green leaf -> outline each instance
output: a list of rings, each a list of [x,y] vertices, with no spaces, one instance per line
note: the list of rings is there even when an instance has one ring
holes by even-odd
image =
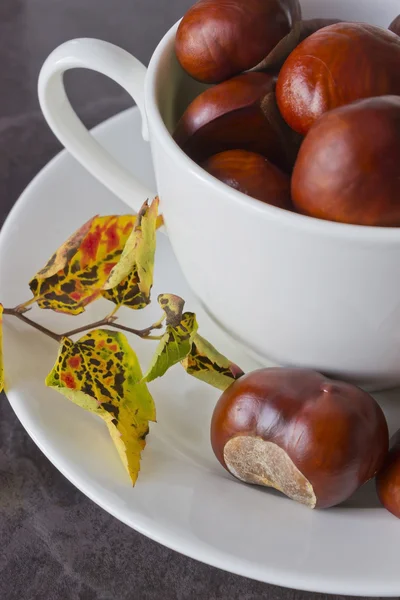
[[[209,342],[197,334],[193,340],[191,351],[181,363],[187,373],[221,390],[225,390],[237,379],[241,377],[244,373],[239,367],[217,351]]]
[[[39,271],[31,281],[29,285],[39,307],[73,315],[84,312],[85,306],[99,297],[112,269],[118,262],[126,242],[133,228],[136,219],[134,215],[116,216],[96,217],[89,221],[66,241],[55,253],[44,268]]]
[[[55,366],[46,379],[46,385],[58,391],[83,409],[97,414],[105,421],[123,463],[134,485],[140,469],[140,458],[149,428],[149,421],[155,421],[156,417],[154,402],[146,384],[142,380],[143,376],[136,354],[129,345],[127,338],[122,333],[106,330],[96,330],[89,333],[75,343],[69,338],[63,339]]]
[[[168,369],[183,360],[191,350],[193,340],[198,328],[196,317],[194,313],[187,312],[182,314],[184,302],[180,297],[168,294],[163,294],[158,297],[158,302],[163,309],[166,315],[166,329],[157,348],[149,368],[144,378],[144,380],[149,382],[165,374]]]
[[[3,307],[1,303],[0,305],[0,394],[4,389],[4,374],[3,353],[3,340],[2,329],[3,311]]]
[[[162,223],[158,214],[159,199],[155,198],[149,207],[147,200],[139,212],[133,230],[126,243],[119,261],[112,270],[107,281],[104,286],[103,296],[118,306],[124,305],[134,309],[141,309],[150,303],[150,294],[153,283],[154,265],[156,246],[156,230]]]

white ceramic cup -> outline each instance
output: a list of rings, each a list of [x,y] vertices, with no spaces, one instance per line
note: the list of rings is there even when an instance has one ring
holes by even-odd
[[[63,85],[63,72],[73,68],[89,68],[100,72],[113,79],[129,92],[142,112],[144,138],[150,141],[161,207],[172,246],[189,285],[214,320],[251,353],[264,361],[312,368],[333,376],[353,381],[369,389],[383,389],[400,384],[400,228],[389,229],[355,226],[322,221],[288,212],[257,201],[232,189],[209,175],[186,156],[174,142],[171,132],[187,104],[202,88],[188,77],[179,66],[174,51],[175,25],[160,42],[147,69],[127,52],[106,42],[89,39],[72,40],[57,48],[44,63],[39,80],[39,97],[44,116],[57,137],[82,165],[132,208],[137,209],[147,197],[153,197],[157,191],[149,191],[122,167],[91,137],[70,106]],[[332,17],[366,22],[387,27],[399,11],[399,0],[302,0],[304,17]]]

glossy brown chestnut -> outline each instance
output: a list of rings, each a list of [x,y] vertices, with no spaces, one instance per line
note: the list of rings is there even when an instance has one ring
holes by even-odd
[[[389,27],[389,30],[400,36],[400,14],[391,24]]]
[[[256,68],[257,71],[266,70],[278,73],[284,63],[291,53],[300,43],[313,34],[323,28],[334,24],[342,22],[338,19],[313,19],[309,20],[302,20],[295,23],[288,35],[284,37]]]
[[[276,91],[277,100],[280,111],[287,123],[296,131],[304,135],[321,115],[328,111],[360,99],[383,95],[400,94],[400,38],[390,31],[373,26],[357,23],[339,23],[321,29],[303,41],[288,57],[279,74]]]
[[[202,166],[208,172],[231,187],[263,202],[285,209],[291,209],[290,190],[290,178],[270,162],[262,155],[242,150],[232,150],[217,154],[207,160]]]
[[[382,466],[388,450],[388,432],[386,420],[377,402],[367,393],[352,385],[328,379],[311,370],[274,368],[259,370],[245,375],[232,384],[221,396],[214,411],[211,426],[211,443],[217,458],[228,471],[242,481],[276,488],[291,498],[312,508],[327,508],[346,500],[359,487],[374,476]]]
[[[385,508],[397,517],[400,518],[400,429],[395,435],[391,443],[391,448],[382,469],[378,474],[377,479],[377,491],[379,499]]]
[[[400,226],[400,96],[382,96],[359,101],[327,113],[311,128],[301,147],[292,177],[292,197],[295,208],[301,213],[322,219],[360,225],[379,226]]]
[[[298,0],[199,0],[184,16],[179,26],[176,37],[176,55],[181,65],[193,78],[206,83],[218,83],[249,69],[257,65],[291,29],[293,21],[300,17],[300,6]]]
[[[242,149],[260,153],[284,170],[291,170],[299,147],[299,136],[289,128],[283,120],[276,105],[275,94],[275,80],[272,75],[261,73],[245,73],[208,89],[198,96],[189,106],[178,123],[174,136],[175,141],[195,162],[202,162],[214,154],[232,149]]]

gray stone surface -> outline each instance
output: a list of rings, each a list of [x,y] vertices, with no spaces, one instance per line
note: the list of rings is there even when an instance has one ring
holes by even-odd
[[[141,536],[100,509],[71,485],[48,461],[23,430],[3,395],[0,400],[0,600],[254,600],[264,598],[274,600],[314,600],[332,597],[288,590],[255,582],[214,569],[173,552]],[[59,149],[59,145],[47,128],[40,113],[36,95],[36,82],[40,66],[50,51],[61,42],[73,37],[90,36],[105,38],[126,48],[146,63],[161,36],[190,4],[190,0],[2,0],[0,7],[0,227],[19,195],[32,178]],[[128,106],[130,100],[116,85],[92,73],[75,73],[68,77],[68,85],[75,105],[86,124],[92,126]]]

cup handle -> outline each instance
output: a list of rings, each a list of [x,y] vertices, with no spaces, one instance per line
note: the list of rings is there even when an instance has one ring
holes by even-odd
[[[148,141],[148,130],[144,104],[144,83],[147,70],[144,65],[126,51],[110,43],[94,39],[83,38],[69,41],[61,45],[52,52],[45,62],[41,70],[38,83],[39,102],[46,121],[56,136],[69,152],[96,178],[134,210],[138,211],[145,200],[156,195],[139,182],[106,151],[91,135],[74,111],[68,99],[63,82],[63,74],[70,69],[79,68],[87,68],[106,75],[124,88],[132,97],[139,109],[142,119],[142,136]]]

